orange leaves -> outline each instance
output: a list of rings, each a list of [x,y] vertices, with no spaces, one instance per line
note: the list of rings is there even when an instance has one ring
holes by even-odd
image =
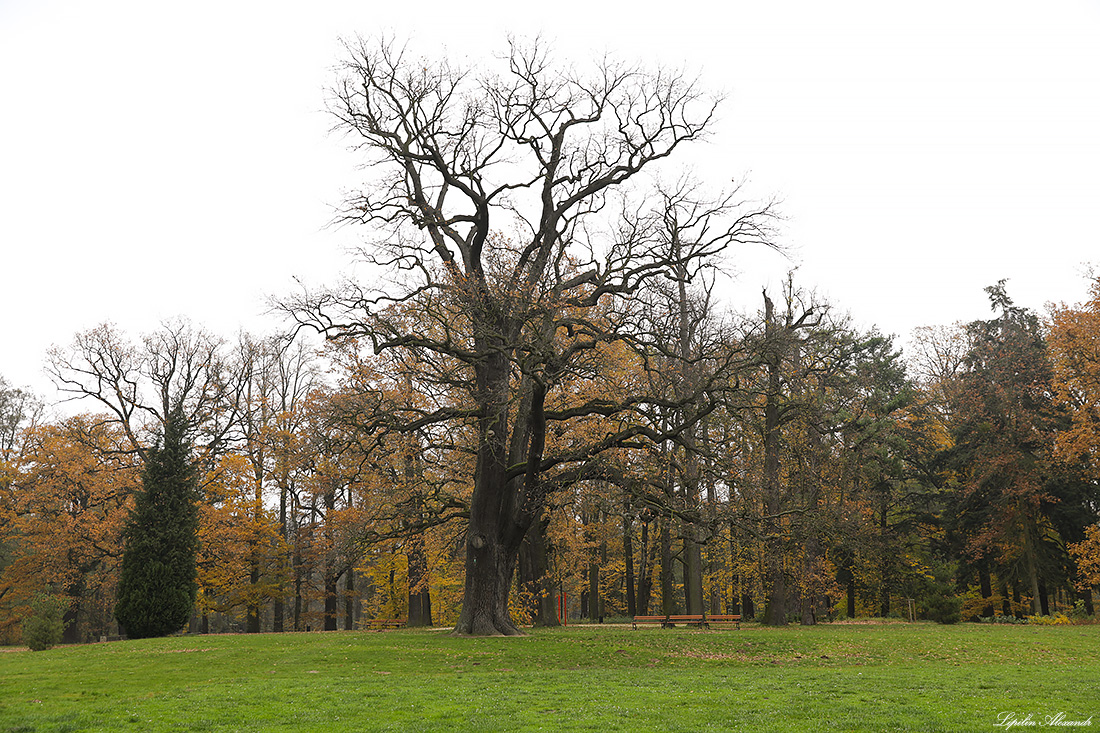
[[[121,438],[119,431],[90,416],[77,416],[59,424],[36,427],[26,435],[22,460],[7,468],[11,482],[10,501],[5,507],[6,539],[12,546],[12,561],[0,576],[0,594],[8,608],[23,603],[52,582],[77,605],[102,588],[112,588],[117,579],[121,529],[131,506],[131,494],[140,481],[132,456],[116,451]]]
[[[1057,452],[1066,459],[1085,462],[1093,471],[1100,471],[1100,278],[1092,284],[1090,301],[1072,308],[1063,305],[1052,310],[1049,326],[1049,341],[1054,371],[1054,384],[1059,401],[1071,415],[1071,426],[1060,432],[1057,441]]]
[[[1077,560],[1078,574],[1077,584],[1080,589],[1090,591],[1094,587],[1100,584],[1100,525],[1093,525],[1087,528],[1085,540],[1068,546],[1069,553]]]
[[[251,464],[243,454],[228,454],[222,458],[204,483],[207,499],[200,507],[200,552],[198,560],[200,596],[197,603],[202,611],[239,612],[260,606],[278,593],[281,583],[280,560],[286,549],[280,534],[277,518],[272,510],[264,505]]]

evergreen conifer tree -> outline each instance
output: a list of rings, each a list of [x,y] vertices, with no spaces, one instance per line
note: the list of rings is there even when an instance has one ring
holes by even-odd
[[[141,638],[163,636],[179,630],[189,621],[197,593],[196,568],[198,518],[196,473],[190,459],[190,445],[186,437],[187,421],[178,407],[167,417],[161,441],[147,452],[142,479],[143,489],[137,493],[135,506],[124,531],[124,553],[115,616],[130,638]]]

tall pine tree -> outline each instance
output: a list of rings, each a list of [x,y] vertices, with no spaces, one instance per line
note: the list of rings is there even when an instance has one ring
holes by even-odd
[[[196,596],[196,566],[198,517],[196,473],[190,459],[190,445],[186,438],[187,420],[178,408],[170,413],[165,423],[162,438],[157,445],[147,451],[143,476],[143,490],[137,493],[135,506],[124,532],[124,553],[115,615],[130,639],[163,636],[179,630],[189,621]]]

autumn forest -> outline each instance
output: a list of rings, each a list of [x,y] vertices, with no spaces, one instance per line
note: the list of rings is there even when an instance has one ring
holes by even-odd
[[[792,274],[752,312],[734,313],[722,300],[723,287],[753,288],[723,274],[745,248],[779,248],[779,211],[737,187],[716,191],[668,165],[707,136],[719,101],[676,74],[605,62],[584,72],[559,67],[539,44],[511,44],[495,76],[416,56],[389,41],[347,43],[328,109],[362,161],[366,181],[343,201],[337,223],[364,231],[358,280],[273,298],[282,326],[273,334],[218,335],[181,317],[145,334],[128,334],[106,322],[47,354],[47,373],[69,402],[62,418],[28,391],[0,379],[0,644],[17,643],[38,598],[53,597],[62,609],[66,642],[117,637],[120,578],[134,510],[161,444],[179,429],[194,476],[197,513],[194,602],[186,628],[199,633],[357,629],[385,619],[453,628],[462,635],[515,634],[520,626],[605,621],[646,614],[738,614],[773,626],[875,616],[953,622],[1092,617],[1100,561],[1100,277],[1084,303],[1053,305],[1042,314],[1015,305],[1009,282],[989,278],[987,319],[918,329],[902,351],[894,336],[857,328],[839,304],[821,300]]]

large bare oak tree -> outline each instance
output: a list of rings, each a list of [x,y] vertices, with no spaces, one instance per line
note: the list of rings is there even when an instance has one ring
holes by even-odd
[[[331,95],[331,112],[363,158],[366,186],[347,196],[340,219],[369,226],[371,241],[363,253],[378,277],[370,284],[350,282],[337,289],[305,293],[283,304],[301,326],[311,326],[331,338],[367,340],[375,353],[396,349],[418,351],[421,363],[458,387],[453,401],[387,418],[389,429],[412,431],[457,421],[476,435],[474,486],[469,502],[464,603],[455,633],[477,635],[519,633],[508,613],[508,595],[522,538],[538,517],[550,488],[594,475],[594,458],[609,450],[657,444],[678,436],[646,420],[644,407],[656,398],[641,393],[567,401],[553,397],[593,370],[593,355],[620,344],[641,358],[654,343],[638,324],[636,297],[652,280],[685,278],[734,243],[767,242],[770,206],[740,201],[735,192],[706,199],[689,184],[657,185],[656,167],[687,144],[705,138],[719,102],[679,73],[630,67],[605,59],[584,72],[554,64],[542,43],[512,43],[496,68],[462,69],[445,60],[427,60],[389,41],[347,42],[341,75]],[[604,419],[603,432],[547,453],[548,424],[559,437],[577,420]],[[700,406],[679,422],[675,431],[689,430],[712,406],[701,383],[664,400]]]

